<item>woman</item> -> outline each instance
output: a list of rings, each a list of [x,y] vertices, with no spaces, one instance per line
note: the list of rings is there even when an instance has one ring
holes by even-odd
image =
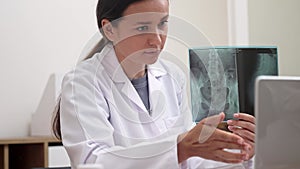
[[[98,0],[97,15],[98,27],[104,37],[89,57],[78,65],[75,69],[67,74],[63,81],[60,103],[54,123],[55,131],[62,140],[70,158],[72,167],[75,168],[78,164],[91,163],[100,163],[106,168],[202,168],[223,165],[219,162],[234,163],[239,163],[249,159],[253,156],[254,124],[254,118],[245,114],[237,114],[237,118],[243,121],[229,121],[231,133],[216,129],[216,125],[224,119],[224,113],[205,119],[192,128],[193,124],[187,102],[184,75],[181,70],[171,63],[158,58],[164,47],[168,28],[169,4],[168,0]],[[230,152],[225,149],[240,149],[242,152]]]

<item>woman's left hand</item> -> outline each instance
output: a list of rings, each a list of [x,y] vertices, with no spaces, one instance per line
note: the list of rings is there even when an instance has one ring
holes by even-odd
[[[255,117],[251,115],[244,113],[235,113],[234,116],[235,119],[229,120],[227,121],[228,127],[229,130],[234,133],[240,136],[245,139],[247,143],[251,145],[251,147],[249,151],[247,152],[249,156],[249,159],[253,157],[255,153]]]

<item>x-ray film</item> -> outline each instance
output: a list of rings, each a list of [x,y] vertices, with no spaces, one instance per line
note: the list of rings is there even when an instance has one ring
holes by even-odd
[[[254,82],[257,76],[262,75],[278,75],[277,54],[277,47],[210,47],[208,48],[197,48],[189,50],[191,99],[193,119],[197,122],[206,117],[217,114],[223,111],[226,115],[225,120],[232,119],[234,113],[243,112],[254,115]]]

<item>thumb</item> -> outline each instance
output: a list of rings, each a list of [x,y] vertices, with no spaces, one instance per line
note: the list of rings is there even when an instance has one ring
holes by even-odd
[[[219,113],[218,115],[214,115],[206,118],[201,121],[200,124],[201,122],[205,125],[212,126],[216,126],[214,127],[219,126],[217,125],[225,119],[225,115],[224,112]]]
[[[225,116],[225,115],[223,112],[217,115],[211,116],[204,119],[200,122],[203,122],[203,126],[200,134],[198,139],[199,143],[203,143],[205,142],[212,136],[216,129],[219,123],[224,120]]]
[[[225,113],[223,112],[222,112],[219,114],[220,118],[219,123],[223,121],[224,121],[225,117]]]

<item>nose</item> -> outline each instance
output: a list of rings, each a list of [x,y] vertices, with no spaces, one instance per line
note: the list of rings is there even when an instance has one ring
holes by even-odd
[[[165,36],[158,32],[152,32],[154,33],[149,33],[148,42],[149,46],[154,47],[156,48],[161,46],[163,42],[163,36]]]

